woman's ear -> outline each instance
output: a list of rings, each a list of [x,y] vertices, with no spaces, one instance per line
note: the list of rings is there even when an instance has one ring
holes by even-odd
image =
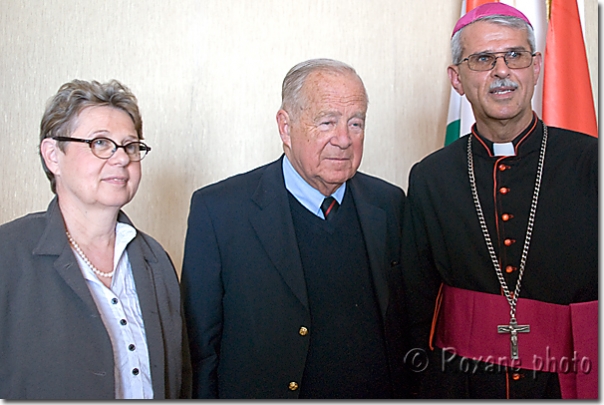
[[[47,167],[55,176],[59,173],[58,156],[59,153],[63,153],[59,149],[57,141],[50,138],[46,138],[41,141],[40,147],[40,152],[43,159]]]

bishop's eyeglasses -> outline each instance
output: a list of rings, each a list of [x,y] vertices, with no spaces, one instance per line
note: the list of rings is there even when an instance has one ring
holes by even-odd
[[[140,141],[129,142],[123,145],[119,145],[114,141],[108,138],[103,137],[99,137],[91,139],[84,139],[68,137],[57,136],[52,138],[52,139],[63,142],[79,142],[88,144],[93,154],[100,159],[108,159],[112,157],[118,148],[123,148],[130,160],[130,161],[135,162],[141,161],[152,148]]]
[[[506,65],[511,69],[521,69],[529,67],[532,62],[532,57],[537,54],[526,51],[507,51],[505,52],[500,52],[490,53],[484,52],[470,55],[457,64],[460,65],[466,61],[470,70],[477,71],[488,71],[494,68],[497,62],[497,59],[502,57]]]

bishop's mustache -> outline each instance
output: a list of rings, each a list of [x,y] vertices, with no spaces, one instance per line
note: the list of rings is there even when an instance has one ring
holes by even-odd
[[[488,91],[492,91],[503,88],[507,88],[515,90],[519,87],[518,83],[517,83],[512,80],[508,78],[504,78],[502,79],[498,79],[492,83],[491,84]]]

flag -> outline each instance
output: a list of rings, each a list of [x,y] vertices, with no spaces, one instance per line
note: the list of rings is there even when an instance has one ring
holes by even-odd
[[[474,122],[474,116],[470,105],[465,96],[461,96],[453,89],[451,89],[447,122],[445,142],[445,146],[451,143],[465,134],[469,133]],[[463,0],[462,4],[460,17],[469,11],[483,4],[493,2],[498,2],[498,0]]]
[[[576,0],[550,0],[549,18],[544,63],[543,112],[543,119],[546,124],[588,134],[598,138],[597,123],[586,54],[579,12]]]

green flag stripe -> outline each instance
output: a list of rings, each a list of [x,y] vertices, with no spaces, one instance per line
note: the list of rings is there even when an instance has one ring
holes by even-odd
[[[449,123],[446,128],[446,134],[444,146],[446,146],[458,139],[459,139],[460,135],[460,132],[461,120],[459,119]]]

